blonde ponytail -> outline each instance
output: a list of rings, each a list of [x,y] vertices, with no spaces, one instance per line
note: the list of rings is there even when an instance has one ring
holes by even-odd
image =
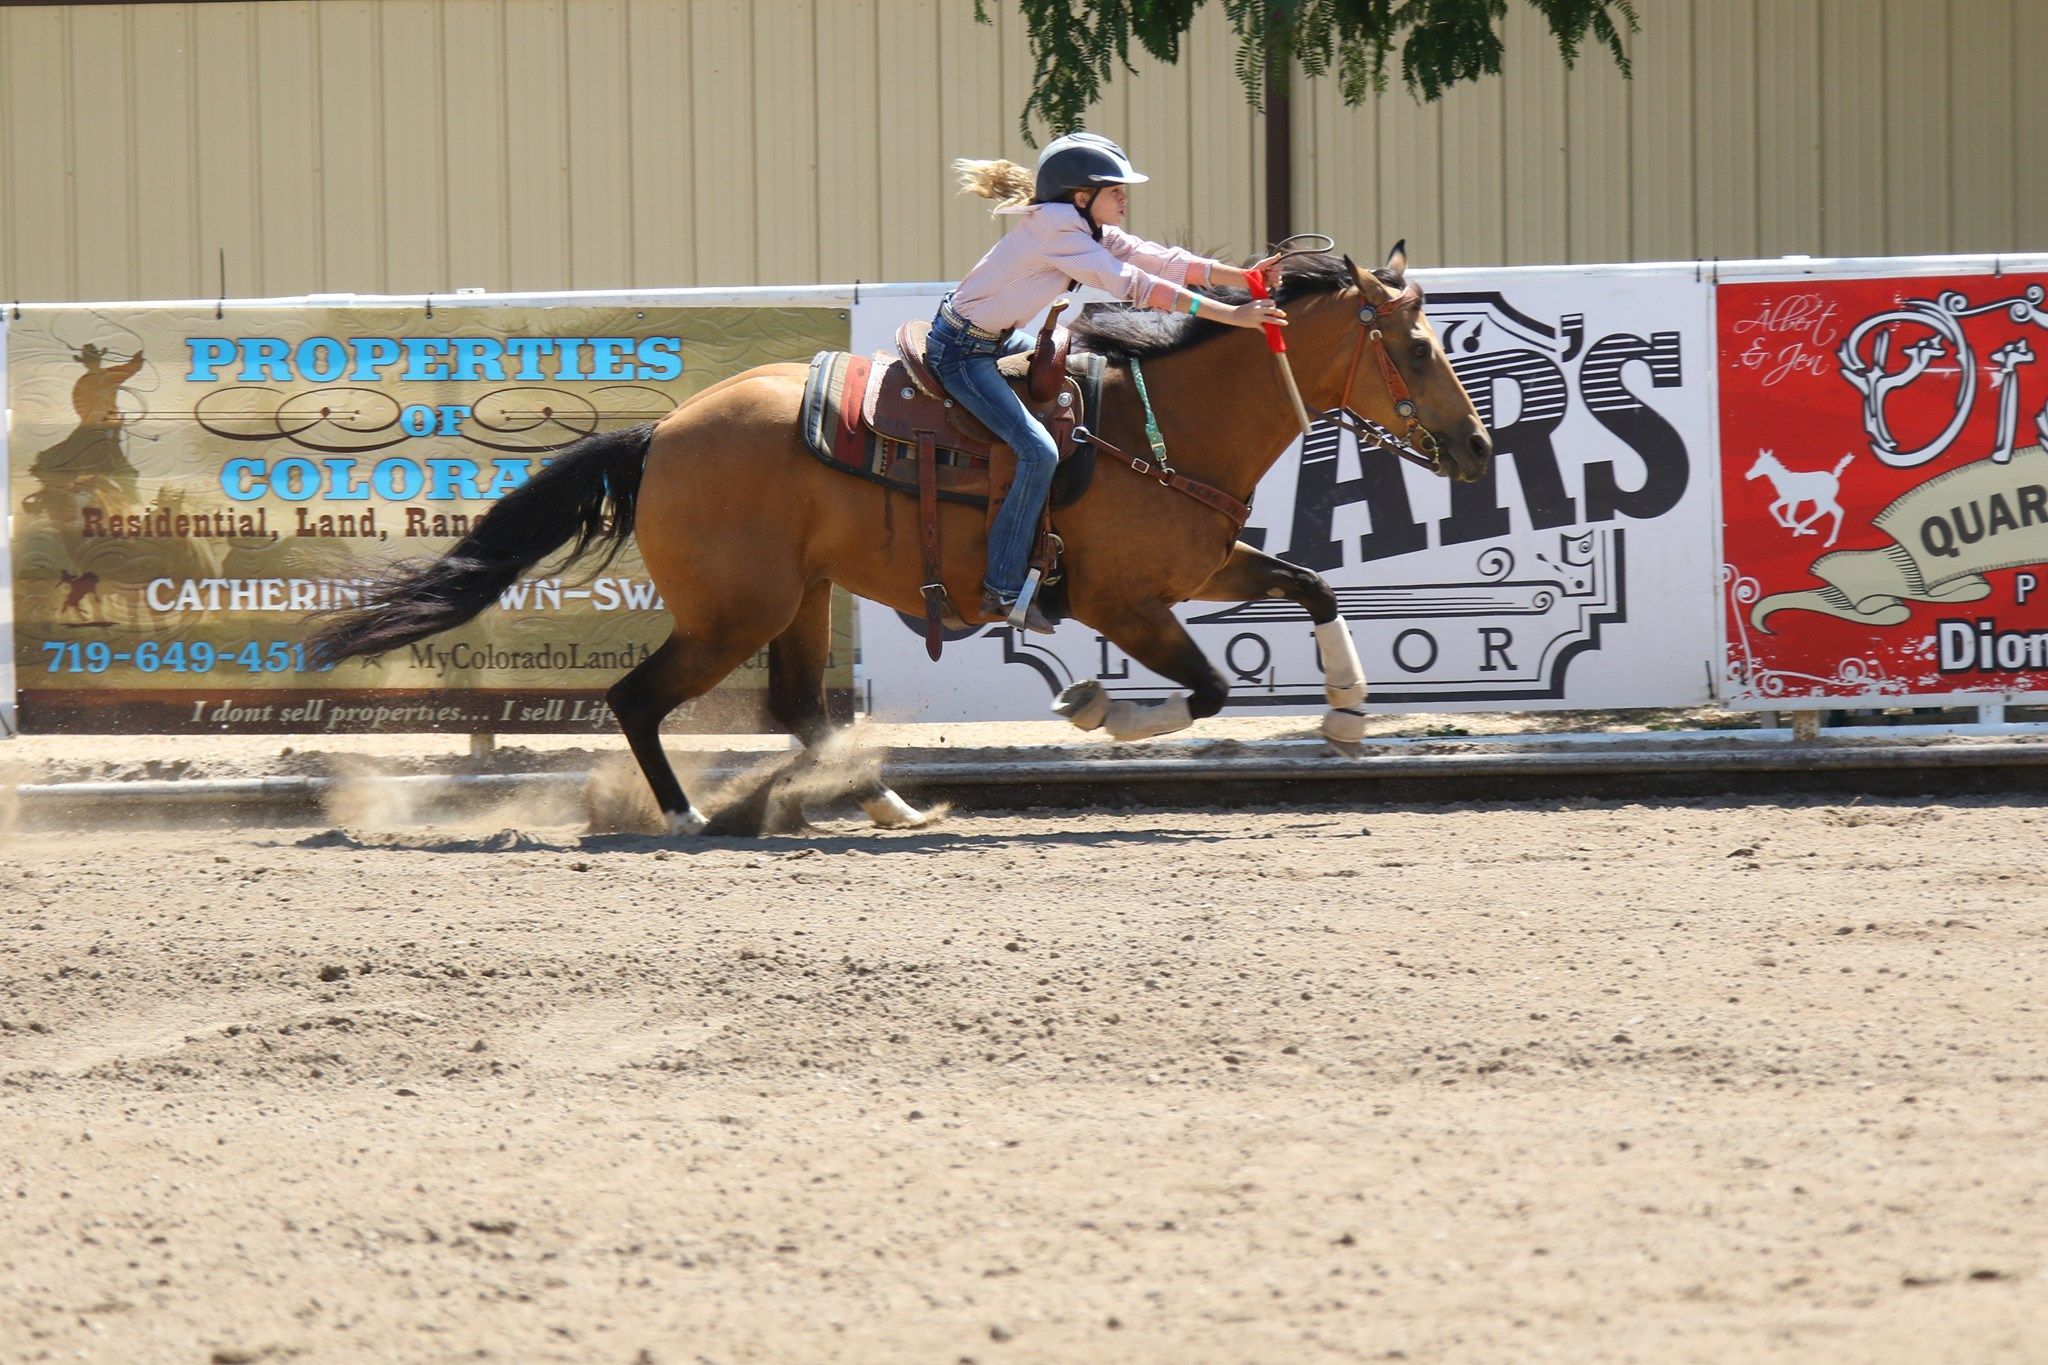
[[[958,175],[961,194],[972,194],[997,201],[993,212],[1029,204],[1035,195],[1035,175],[1030,169],[1006,159],[986,160],[959,159],[954,162],[954,169]]]

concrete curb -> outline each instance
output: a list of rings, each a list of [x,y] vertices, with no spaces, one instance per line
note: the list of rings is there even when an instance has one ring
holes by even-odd
[[[1425,790],[1387,791],[1389,784],[1497,784],[1509,790],[1575,778],[1574,791],[1588,791],[1587,779],[1619,782],[1631,789],[1686,790],[1717,778],[1759,778],[1772,776],[1994,774],[2048,776],[2048,741],[1999,742],[1823,740],[1807,743],[1745,741],[1706,747],[1713,740],[1652,740],[1548,752],[1508,751],[1476,745],[1446,753],[1374,752],[1348,760],[1307,741],[1229,744],[1220,752],[1170,756],[1055,757],[1052,751],[960,750],[943,759],[916,758],[884,763],[886,779],[908,792],[940,793],[984,807],[1100,799],[1106,786],[1122,793],[1186,794],[1189,786],[1309,785],[1322,800],[1343,792],[1379,799],[1433,799]],[[519,796],[576,797],[588,778],[581,772],[396,776],[386,778],[282,776],[242,779],[145,780],[26,784],[15,788],[20,814],[30,820],[236,810],[286,815],[316,812],[344,788],[388,793],[416,807],[473,805]],[[699,779],[718,783],[760,763],[762,756],[727,756],[699,772]]]

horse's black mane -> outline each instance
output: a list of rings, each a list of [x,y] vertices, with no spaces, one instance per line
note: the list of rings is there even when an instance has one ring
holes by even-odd
[[[1171,354],[1233,329],[1200,316],[1137,308],[1123,304],[1096,303],[1088,305],[1071,327],[1074,349],[1100,354],[1113,361],[1135,356],[1142,359]],[[1306,296],[1337,291],[1355,282],[1352,264],[1340,253],[1318,253],[1286,259],[1275,298],[1282,306]],[[1251,296],[1242,288],[1202,288],[1201,294],[1234,304],[1246,301]]]

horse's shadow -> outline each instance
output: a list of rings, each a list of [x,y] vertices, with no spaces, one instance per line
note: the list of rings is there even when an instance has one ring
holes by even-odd
[[[584,834],[564,844],[511,829],[489,835],[410,840],[397,835],[389,839],[365,838],[341,829],[330,829],[295,841],[296,848],[417,853],[487,853],[580,852],[607,855],[656,855],[697,857],[733,852],[765,854],[786,858],[857,853],[870,856],[912,854],[1013,845],[1103,847],[1121,844],[1198,844],[1242,840],[1245,834],[1180,828],[1122,828],[1111,831],[964,832],[936,829],[842,833],[813,826],[805,830],[768,836],[700,836],[688,839],[629,833]]]
[[[684,842],[634,834],[593,834],[580,837],[577,848],[598,853],[639,854],[658,852],[697,855],[729,850],[749,850],[789,857],[811,851],[818,854],[914,854],[1012,845],[1098,847],[1132,843],[1221,843],[1243,837],[1234,833],[1178,828],[1121,829],[1110,831],[961,832],[943,829],[839,832],[813,827],[803,831],[768,836],[699,838]]]

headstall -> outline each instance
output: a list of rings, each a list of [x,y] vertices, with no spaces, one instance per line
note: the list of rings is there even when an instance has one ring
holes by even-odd
[[[1437,474],[1443,474],[1443,452],[1435,436],[1420,422],[1414,399],[1388,353],[1380,327],[1381,318],[1422,303],[1421,290],[1411,282],[1399,294],[1378,303],[1365,303],[1358,311],[1359,332],[1339,406],[1324,417],[1364,442],[1387,450]],[[1353,413],[1348,404],[1367,343],[1371,344],[1396,414],[1405,427],[1405,433],[1396,433],[1380,423]],[[1335,239],[1325,234],[1305,233],[1292,235],[1278,244],[1278,258],[1334,252]]]
[[[1385,301],[1361,305],[1357,315],[1360,328],[1338,408],[1327,415],[1331,421],[1360,438],[1434,472],[1442,475],[1442,449],[1435,436],[1420,422],[1416,402],[1387,350],[1380,324],[1383,318],[1410,307],[1420,307],[1422,297],[1419,288],[1411,282],[1400,293]],[[1405,433],[1397,433],[1375,421],[1355,414],[1350,408],[1351,394],[1368,342],[1373,350],[1396,415],[1405,424]]]

